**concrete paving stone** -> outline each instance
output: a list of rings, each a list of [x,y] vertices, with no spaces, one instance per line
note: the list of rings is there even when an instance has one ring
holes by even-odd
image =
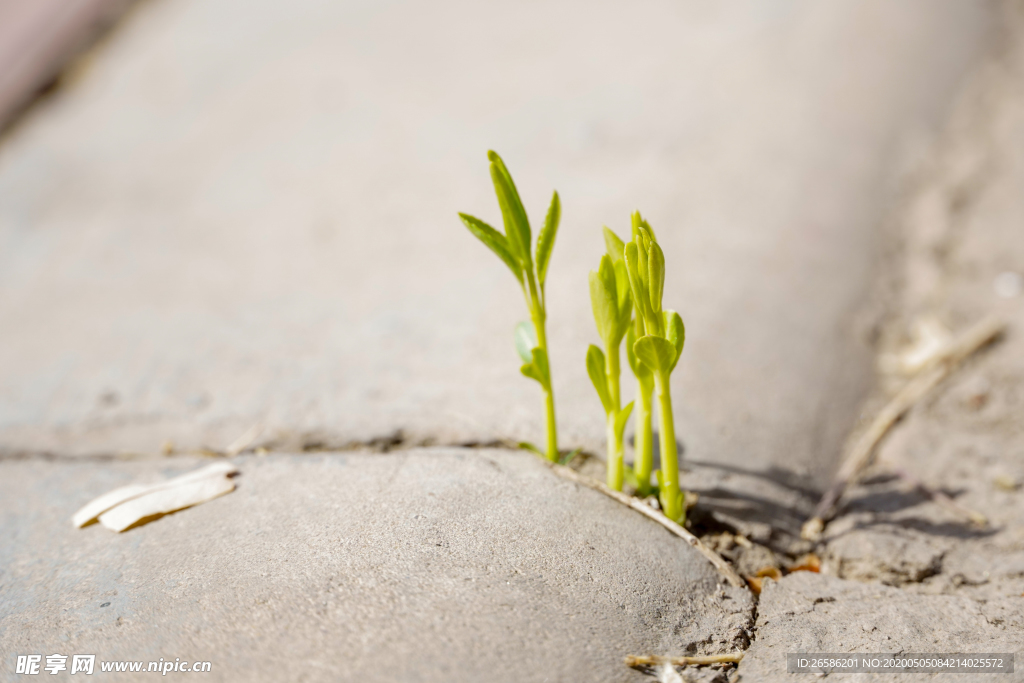
[[[424,449],[385,454],[369,453],[245,456],[234,459],[241,471],[236,492],[117,535],[96,525],[74,529],[69,517],[90,498],[135,480],[175,475],[204,464],[194,458],[124,461],[4,461],[0,470],[0,680],[22,680],[13,673],[17,654],[96,654],[99,660],[199,660],[213,663],[204,679],[231,681],[465,681],[640,680],[642,675],[623,666],[622,657],[638,653],[718,653],[741,647],[752,624],[753,603],[747,590],[729,588],[701,555],[655,523],[596,492],[560,479],[531,454],[496,450]],[[146,679],[121,673],[118,680]]]
[[[910,190],[896,214],[895,229],[904,244],[899,278],[903,283],[894,300],[894,315],[882,345],[883,356],[898,353],[915,321],[926,315],[957,333],[987,315],[998,315],[1009,325],[1005,336],[977,354],[907,415],[879,446],[877,467],[863,483],[848,493],[839,518],[828,527],[826,556],[838,576],[904,584],[907,590],[925,593],[954,593],[994,601],[1024,593],[1024,426],[1021,416],[1024,376],[1024,293],[1003,292],[996,286],[1000,276],[1024,273],[1024,205],[1019,190],[1024,180],[1024,96],[1018,87],[1024,63],[1024,3],[1012,2],[1001,4],[1000,31],[989,56],[980,62],[952,107],[950,119],[911,177]],[[982,514],[989,522],[982,528],[893,476],[900,471],[953,498],[959,506]],[[887,382],[898,387],[905,377]]]
[[[455,219],[457,210],[499,221],[483,154],[490,147],[504,154],[536,223],[557,187],[565,209],[548,285],[553,370],[563,444],[602,452],[603,415],[583,366],[586,344],[596,341],[585,278],[602,253],[601,224],[625,232],[630,211],[641,208],[658,231],[668,262],[665,303],[681,312],[688,326],[687,350],[673,378],[678,428],[689,458],[763,477],[778,468],[821,482],[870,382],[869,319],[861,315],[878,245],[876,229],[902,143],[932,124],[989,31],[989,5],[981,0],[707,3],[696,2],[479,4],[158,0],[143,4],[91,61],[81,77],[20,122],[0,147],[0,444],[4,452],[158,453],[162,446],[223,448],[255,423],[267,428],[259,443],[277,448],[334,447],[380,439],[449,444],[542,438],[542,411],[537,387],[519,375],[511,331],[526,313],[510,274]]]
[[[1024,640],[1024,597],[1008,597],[998,601],[975,601],[963,596],[913,594],[896,588],[875,584],[865,584],[807,572],[798,572],[782,578],[779,582],[765,581],[759,602],[755,639],[738,668],[739,681],[768,683],[794,680],[794,675],[786,672],[786,652],[889,652],[912,653],[936,652],[1015,653],[1014,674],[998,674],[999,680],[1024,681]],[[857,681],[921,681],[922,674],[860,674],[854,675]],[[929,674],[927,680],[966,681],[965,674]]]

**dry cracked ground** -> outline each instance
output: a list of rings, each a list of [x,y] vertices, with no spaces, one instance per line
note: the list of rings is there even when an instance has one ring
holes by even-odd
[[[212,680],[509,681],[786,680],[786,652],[1014,652],[1024,668],[1024,341],[1024,199],[1024,5],[976,1],[667,3],[360,3],[143,1],[50,92],[4,131],[0,156],[0,680],[18,680],[17,655],[96,653],[98,660],[207,660]],[[563,448],[584,448],[576,467],[600,477],[604,416],[583,369],[586,344],[596,341],[585,279],[602,252],[601,225],[625,232],[630,211],[640,207],[656,228],[669,262],[665,299],[688,323],[687,349],[673,378],[685,487],[700,494],[691,525],[746,575],[817,552],[823,569],[764,580],[761,595],[729,585],[700,554],[650,520],[505,445],[542,435],[540,396],[519,373],[510,332],[525,313],[512,278],[455,220],[459,210],[498,220],[483,153],[493,147],[505,156],[536,222],[556,187],[565,209],[549,277],[551,352]],[[881,444],[875,465],[845,496],[819,544],[800,539],[800,527],[836,470],[845,446],[905,379],[892,371],[916,329],[960,331],[989,313],[1004,316],[1009,330],[919,403]],[[235,492],[120,534],[69,524],[81,504],[119,485],[187,472],[217,456],[240,469]],[[638,671],[623,665],[625,654],[714,654],[745,651],[739,667]],[[908,482],[910,477],[988,518],[980,527]]]

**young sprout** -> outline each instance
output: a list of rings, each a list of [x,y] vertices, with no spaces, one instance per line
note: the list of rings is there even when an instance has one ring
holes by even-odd
[[[639,495],[646,496],[654,492],[650,483],[653,467],[653,433],[652,426],[654,379],[652,371],[638,361],[633,350],[636,339],[644,334],[643,322],[639,316],[630,323],[626,335],[627,359],[637,381],[635,416],[634,457],[633,478]],[[606,227],[604,231],[606,250],[612,261],[618,267],[619,262],[625,270],[624,254],[625,244],[615,233]],[[652,237],[654,233],[637,211],[632,216],[632,230],[635,238],[637,228],[644,227]]]
[[[558,192],[554,192],[544,225],[538,237],[535,254],[531,256],[531,230],[527,216],[512,178],[499,155],[489,150],[490,171],[503,219],[505,234],[501,233],[479,219],[463,213],[458,214],[466,227],[507,265],[520,284],[530,313],[531,321],[518,324],[515,333],[515,346],[524,363],[521,368],[522,374],[538,382],[545,394],[547,450],[541,454],[553,461],[558,460],[557,434],[554,399],[551,379],[546,331],[545,283],[548,266],[560,219],[561,210]],[[536,447],[524,444],[533,450],[540,452]]]
[[[671,519],[681,522],[685,514],[684,495],[679,489],[678,460],[670,388],[670,374],[677,364],[685,342],[685,329],[681,317],[674,311],[662,309],[665,268],[663,252],[643,220],[636,214],[634,218],[634,238],[624,249],[626,268],[637,312],[636,339],[631,346],[638,365],[649,371],[653,376],[659,404],[661,469],[656,472],[659,488],[659,497],[663,512]]]
[[[587,370],[606,412],[607,467],[607,485],[614,490],[622,490],[624,475],[624,454],[623,435],[626,423],[633,407],[633,402],[620,409],[620,346],[632,320],[632,302],[628,277],[622,251],[609,250],[618,255],[617,261],[609,254],[602,255],[599,270],[589,272],[590,290],[594,316],[598,332],[604,344],[604,353],[598,346],[590,345],[586,357]],[[611,231],[605,228],[606,235],[618,240]]]

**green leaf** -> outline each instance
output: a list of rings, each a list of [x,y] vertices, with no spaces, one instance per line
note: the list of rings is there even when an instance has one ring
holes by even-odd
[[[603,232],[606,249],[608,254],[616,265],[623,261],[625,244],[610,228],[604,226]]]
[[[564,466],[568,466],[579,453],[582,452],[582,447],[578,447],[567,454],[561,459],[560,464]]]
[[[532,365],[536,368],[537,373],[540,377],[539,381],[545,389],[550,390],[550,374],[548,360],[546,353],[541,347],[536,347],[532,349],[533,357],[533,361]]]
[[[618,297],[618,306],[621,316],[625,307],[632,311],[632,299],[628,273],[624,258],[617,261],[613,261],[615,287]]]
[[[536,260],[539,285],[542,289],[545,285],[547,269],[560,221],[561,207],[558,192],[554,191],[544,224],[539,236],[536,249]]]
[[[639,361],[656,372],[666,374],[670,373],[676,359],[676,351],[672,343],[667,339],[650,335],[646,335],[637,340],[634,345],[634,351]]]
[[[532,363],[533,359],[533,349],[538,346],[537,335],[533,323],[530,321],[519,322],[515,330],[514,337],[517,352],[522,360],[527,363]]]
[[[546,459],[546,454],[541,451],[538,447],[531,443],[523,441],[518,443],[518,447],[521,449],[530,451]]]
[[[624,255],[629,282],[633,298],[633,302],[636,307],[637,315],[646,328],[646,321],[651,315],[648,294],[640,274],[640,250],[635,242],[631,242],[625,246]]]
[[[508,242],[505,236],[486,223],[468,214],[459,213],[459,217],[470,231],[474,235],[497,255],[510,269],[522,286],[523,278],[522,265],[510,249]]]
[[[670,370],[673,370],[678,362],[685,344],[685,327],[680,315],[676,312],[671,310],[666,310],[664,313],[666,336],[669,341],[674,347],[676,355]]]
[[[543,385],[543,379],[540,375],[536,367],[533,363],[522,364],[520,370],[521,374],[528,378],[532,379]]]
[[[643,291],[647,293],[647,301],[650,302],[650,286],[649,253],[649,243],[644,237],[644,231],[641,229],[636,241],[637,247],[637,273],[643,285]]]
[[[527,216],[511,176],[500,157],[494,151],[489,151],[488,156],[491,162],[490,169],[492,179],[502,212],[506,236],[512,252],[519,257],[524,269],[529,273],[533,267],[530,251],[531,239],[531,232]]]
[[[586,362],[588,374],[597,392],[606,413],[609,413],[613,407],[607,384],[607,380],[605,372],[605,356],[601,349],[594,345],[590,345],[586,357]]]
[[[635,211],[631,217],[632,237],[634,240],[641,228],[647,232],[649,240],[656,240],[655,234],[649,223],[644,219],[642,217],[639,211]]]
[[[616,346],[622,339],[631,323],[633,307],[631,289],[624,259],[614,263],[616,293],[618,297],[618,320],[616,334],[613,342]]]
[[[664,286],[665,272],[665,266],[664,255],[659,245],[655,242],[650,243],[648,263],[649,271],[648,283],[649,281],[651,304],[652,312],[656,315],[660,315],[662,311],[662,302]]]
[[[614,270],[609,256],[603,254],[598,271],[591,271],[589,276],[591,300],[593,313],[598,332],[601,337],[607,344],[614,334],[618,324],[618,312]]]
[[[625,428],[634,405],[634,402],[631,402],[618,412],[615,418],[614,428],[617,441],[621,444],[623,440],[624,432]]]

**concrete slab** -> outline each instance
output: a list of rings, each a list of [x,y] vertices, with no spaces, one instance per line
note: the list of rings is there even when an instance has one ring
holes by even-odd
[[[977,602],[962,596],[924,596],[877,584],[864,584],[806,572],[799,572],[784,577],[780,582],[767,581],[759,600],[756,638],[738,668],[739,680],[753,682],[792,681],[794,675],[786,672],[786,652],[1016,652],[1015,674],[999,674],[1001,680],[1024,681],[1024,654],[1020,634],[1024,626],[1024,597],[1006,598],[997,602]],[[921,674],[862,674],[856,674],[858,681],[920,681]],[[928,680],[959,681],[964,679],[964,674],[933,674]]]
[[[202,463],[187,458],[127,462],[5,461],[0,466],[0,680],[19,680],[13,672],[16,654],[96,654],[99,660],[210,660],[209,680],[408,681],[622,681],[642,678],[621,663],[630,652],[725,652],[744,644],[754,611],[749,592],[720,585],[719,575],[701,555],[655,523],[596,492],[562,480],[529,454],[492,450],[427,449],[388,454],[277,455],[236,458],[241,471],[236,492],[119,535],[97,526],[73,529],[70,514],[92,497],[140,477],[177,474]]]
[[[899,291],[884,348],[886,354],[898,353],[915,321],[925,315],[956,332],[990,314],[1006,320],[1009,329],[1000,341],[976,355],[902,420],[878,449],[878,468],[862,485],[850,491],[839,519],[828,527],[826,555],[839,575],[849,578],[881,580],[921,592],[962,594],[978,599],[996,600],[1024,593],[1024,423],[1021,419],[1024,373],[1024,287],[1000,285],[1003,281],[1024,283],[1024,247],[1020,227],[1024,221],[1024,203],[1018,190],[1024,182],[1024,97],[1019,88],[1019,75],[1024,65],[1024,6],[1008,2],[1003,8],[1000,39],[959,96],[948,126],[923,158],[896,223],[904,248]],[[898,470],[954,498],[958,505],[986,516],[988,525],[977,527],[966,516],[935,503],[912,486],[892,477]]]
[[[329,447],[381,439],[449,443],[540,438],[543,420],[536,386],[519,376],[511,330],[526,315],[509,273],[455,220],[458,209],[498,220],[483,151],[495,147],[509,163],[536,222],[554,187],[562,193],[565,214],[548,281],[553,370],[564,444],[601,451],[603,414],[583,369],[586,345],[595,340],[585,277],[602,252],[601,224],[624,231],[630,210],[642,208],[658,231],[669,262],[665,299],[688,323],[688,348],[674,377],[680,435],[690,458],[768,476],[774,466],[820,482],[856,413],[871,372],[861,311],[889,174],[904,134],[931,123],[986,33],[988,4],[980,1],[687,3],[557,2],[498,7],[473,3],[418,4],[161,0],[142,7],[94,60],[86,75],[27,119],[0,149],[0,440],[4,452],[157,453],[164,443],[222,448],[258,422],[267,428],[262,443],[280,448]]]

